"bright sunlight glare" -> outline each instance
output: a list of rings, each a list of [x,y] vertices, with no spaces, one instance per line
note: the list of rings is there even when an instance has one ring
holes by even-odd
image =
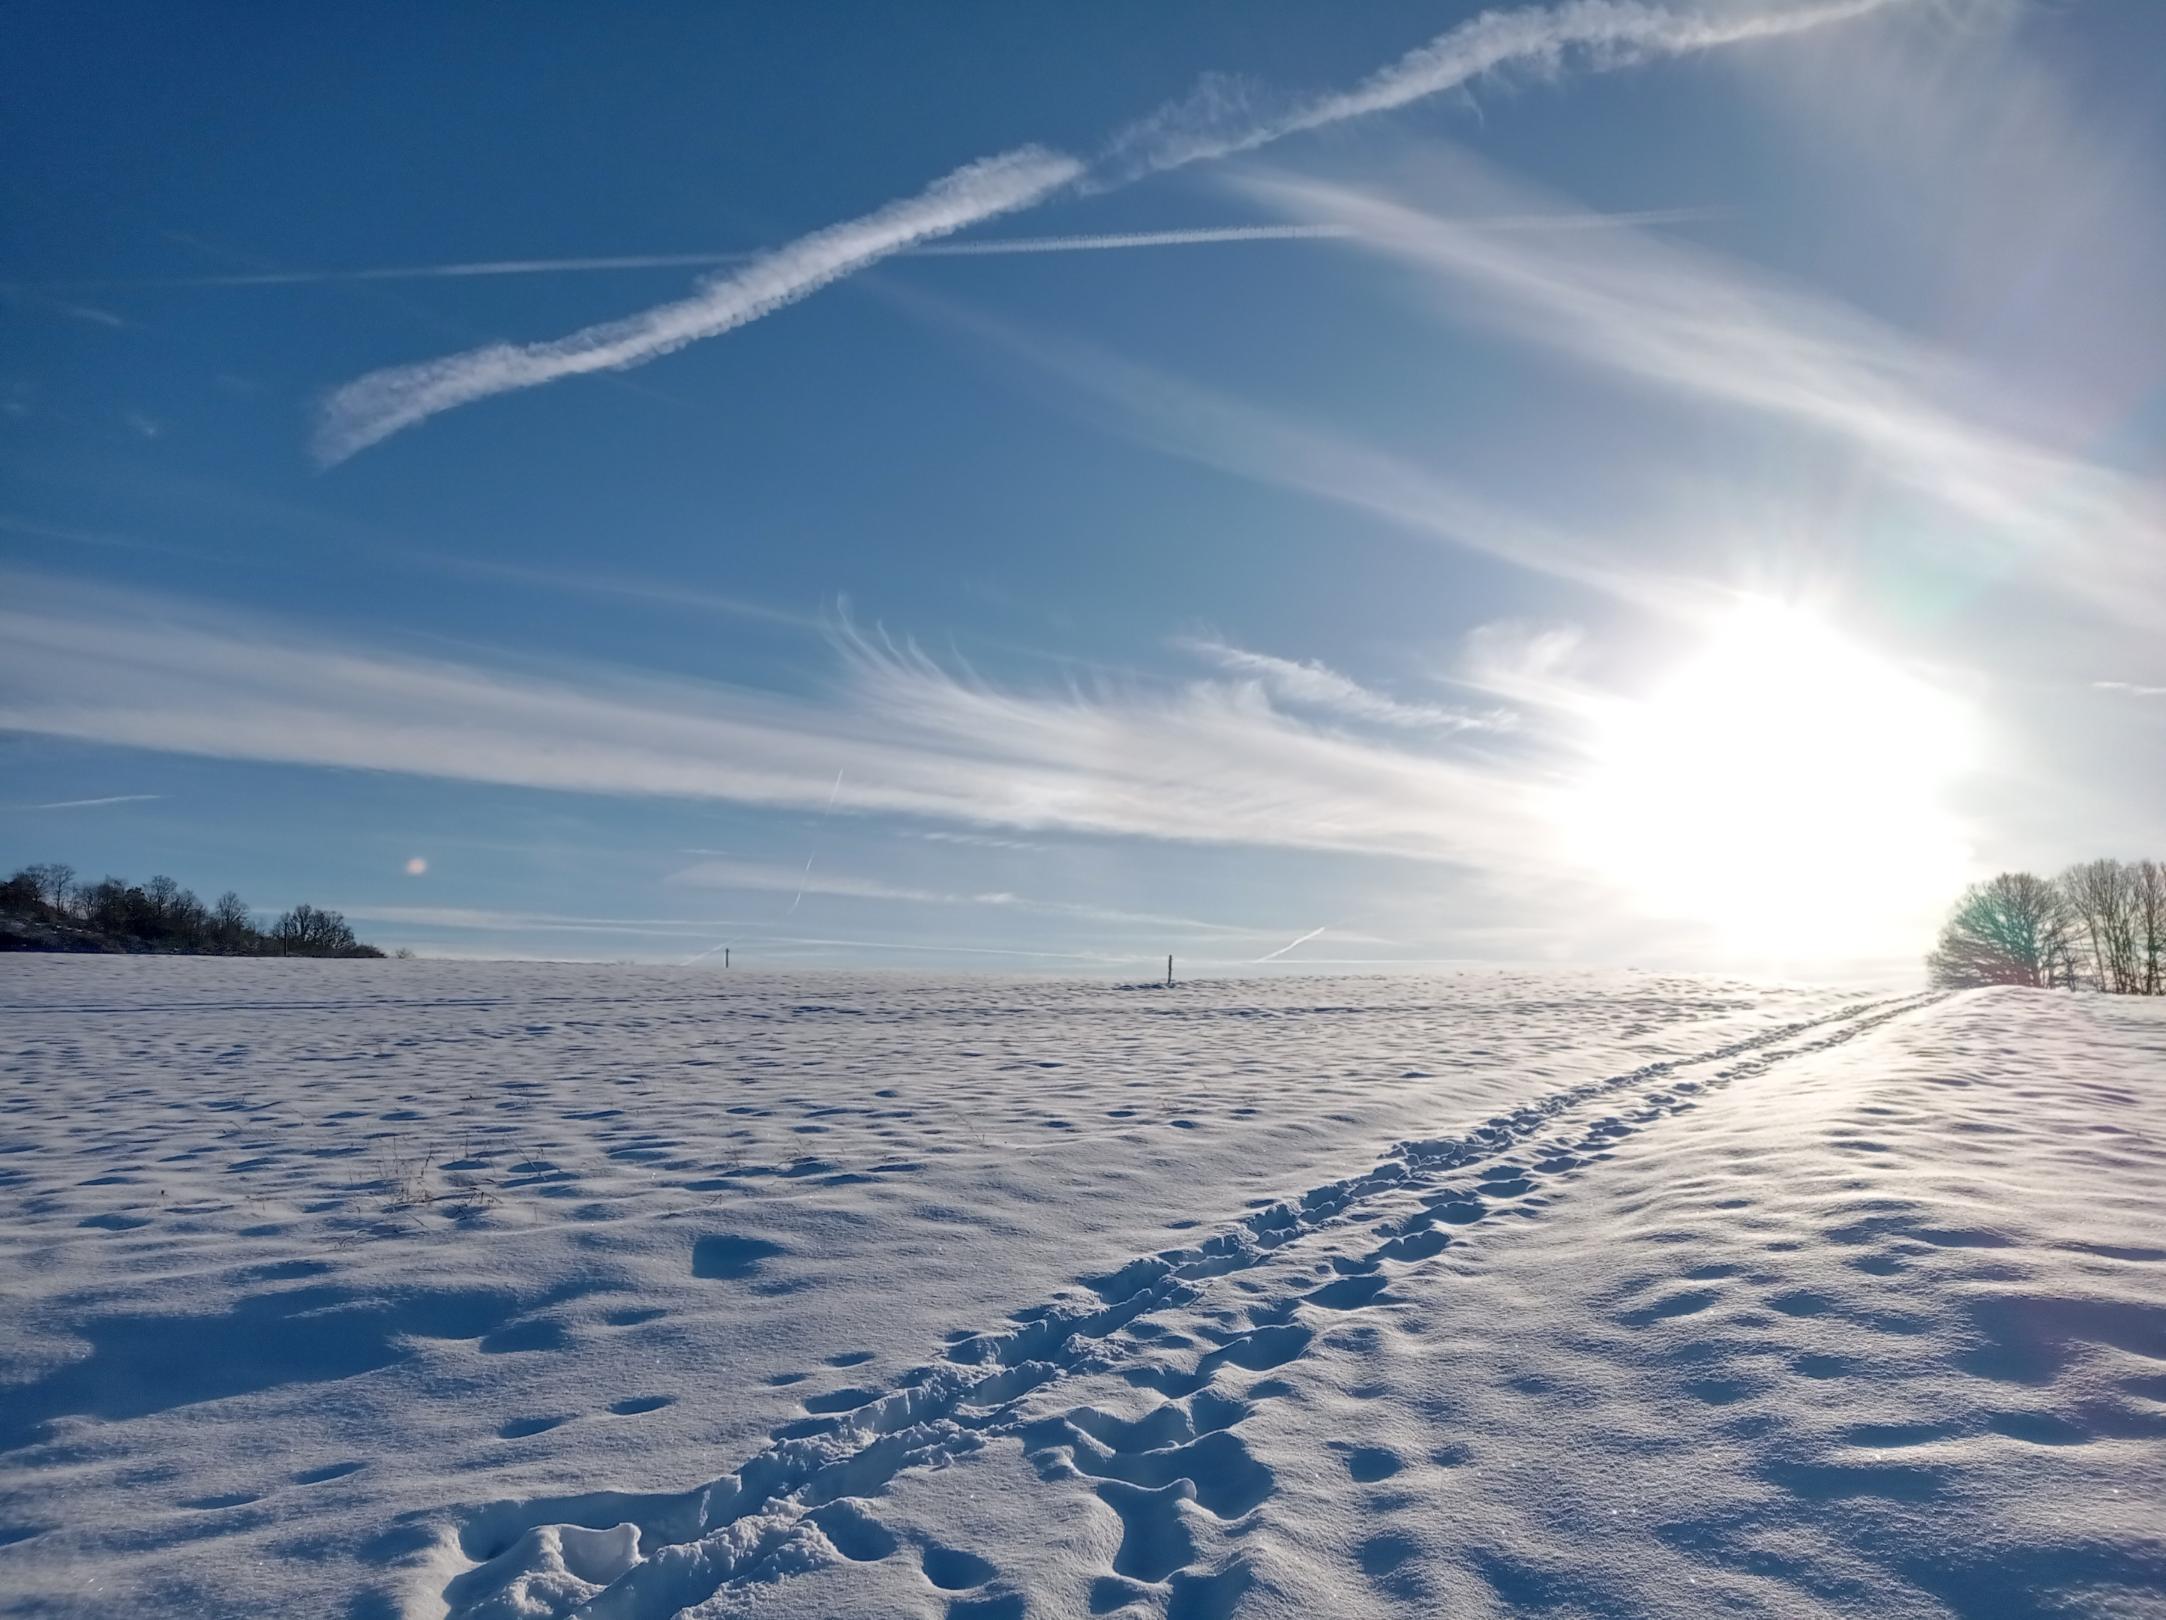
[[[1641,700],[1622,700],[1602,713],[1592,769],[1569,803],[1569,834],[1584,856],[1660,916],[1697,921],[1717,929],[1727,947],[1760,958],[1798,960],[1865,945],[1907,950],[1910,933],[1958,887],[1968,859],[1960,828],[1943,808],[1944,791],[1967,757],[1970,725],[1961,705],[1796,609],[1759,601],[1740,608],[1716,628],[1703,648]]]

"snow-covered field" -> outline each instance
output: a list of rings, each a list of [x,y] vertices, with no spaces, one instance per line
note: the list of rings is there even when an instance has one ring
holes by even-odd
[[[1088,1615],[2166,1615],[2166,1006],[2009,991],[1935,999],[1638,976],[1300,979],[1136,989],[1050,983],[502,965],[12,959],[0,971],[0,1608],[11,1614],[649,1617],[685,1613],[997,1620]]]

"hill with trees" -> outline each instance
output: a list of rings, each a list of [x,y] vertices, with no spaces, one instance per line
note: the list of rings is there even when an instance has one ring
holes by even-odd
[[[71,866],[48,863],[24,867],[0,883],[0,951],[199,954],[244,956],[383,957],[384,951],[358,940],[342,914],[301,903],[280,915],[267,928],[257,926],[254,910],[231,889],[209,905],[168,876],[158,875],[139,885],[114,877],[78,884]]]

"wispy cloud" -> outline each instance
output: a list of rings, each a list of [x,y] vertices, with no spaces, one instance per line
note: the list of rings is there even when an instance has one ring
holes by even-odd
[[[111,549],[153,551],[182,555],[199,555],[189,548],[129,535],[87,530],[26,519],[10,514],[0,514],[0,533],[16,534],[35,539],[56,541],[67,544]]]
[[[904,835],[932,842],[1018,851],[1042,851],[1048,846],[1038,842],[982,833],[949,831],[942,829],[906,829]]]
[[[1543,714],[1584,715],[1595,706],[1596,694],[1574,674],[1574,666],[1584,648],[1584,634],[1577,626],[1502,620],[1482,624],[1469,633],[1457,680],[1467,686]]]
[[[1513,869],[1525,867],[1534,786],[1503,765],[1348,735],[1281,712],[1253,682],[1099,683],[1094,689],[999,686],[946,668],[913,648],[843,632],[840,682],[829,698],[800,698],[601,668],[533,676],[471,662],[434,661],[326,642],[296,628],[207,614],[173,598],[130,597],[13,575],[0,608],[0,727],[178,753],[365,769],[608,795],[664,795],[816,810],[829,800],[838,760],[848,764],[837,813],[900,813],[963,829],[1072,831],[1176,840],[1382,853]]]
[[[540,932],[615,933],[674,937],[683,934],[709,935],[716,930],[746,926],[737,919],[617,918],[443,906],[382,905],[363,902],[344,904],[335,909],[356,920],[413,926],[487,932]]]
[[[2166,686],[2149,685],[2113,680],[2099,680],[2092,683],[2094,689],[2115,692],[2128,696],[2143,697],[2166,697]]]
[[[2021,548],[2056,587],[2127,623],[2166,624],[2166,560],[2152,541],[2166,517],[2158,499],[2115,471],[2048,447],[2018,427],[2022,402],[1954,358],[1851,308],[1680,243],[1633,231],[1606,235],[1598,246],[1566,234],[1501,234],[1481,228],[1479,213],[1497,208],[1556,206],[1461,156],[1450,209],[1419,207],[1369,190],[1308,178],[1249,173],[1231,182],[1244,194],[1303,220],[1348,225],[1362,249],[1401,260],[1479,294],[1444,306],[1449,319],[1488,324],[1589,365],[1699,401],[1762,412],[1846,447],[1879,477],[1959,519],[1958,532]]]
[[[708,282],[692,297],[543,343],[497,345],[366,374],[329,395],[314,438],[317,459],[328,466],[443,410],[573,375],[627,369],[758,319],[880,260],[1035,203],[1088,178],[1093,189],[1107,189],[1159,171],[1261,147],[1285,136],[1408,105],[1510,67],[1554,75],[1570,65],[1604,68],[1792,34],[1915,0],[1832,0],[1701,14],[1650,6],[1639,0],[1569,0],[1559,6],[1484,13],[1408,54],[1351,90],[1309,96],[1261,117],[1247,95],[1228,94],[1226,80],[1208,77],[1195,95],[1131,126],[1110,143],[1093,176],[1074,158],[1035,145],[966,165],[914,197],[800,238]],[[1021,251],[1070,251],[1079,245],[1120,247],[1259,238],[1180,232],[1038,239]],[[955,245],[953,252],[1019,251],[1014,244]]]
[[[166,796],[159,794],[124,794],[90,798],[16,805],[6,808],[22,811],[53,811],[104,807],[125,804],[157,801]]]
[[[376,371],[336,390],[326,402],[314,444],[319,462],[333,464],[431,415],[472,401],[581,374],[627,369],[758,319],[894,252],[1036,202],[1083,172],[1077,160],[1039,147],[1028,147],[965,165],[916,195],[855,219],[804,236],[706,284],[693,296],[617,321],[591,326],[562,339],[525,345],[497,344],[433,361]]]
[[[741,930],[733,938],[759,948],[787,947],[793,956],[808,950],[869,950],[942,955],[988,956],[1029,960],[1103,962],[1129,959],[1100,952],[1059,952],[942,941],[919,941],[803,936],[773,932],[756,925],[727,919],[611,918],[477,908],[376,905],[348,902],[336,908],[349,918],[360,921],[445,931],[487,934],[560,933],[572,935],[652,936],[679,942],[665,959],[677,960],[684,936],[709,935],[719,929]],[[455,956],[463,953],[434,951],[430,954]]]
[[[1065,403],[1080,402],[1087,419],[1155,454],[1177,457],[1267,486],[1294,492],[1356,511],[1417,537],[1473,550],[1650,610],[1667,612],[1702,595],[1700,587],[1641,558],[1619,556],[1619,548],[1489,497],[1460,479],[1329,426],[1231,394],[1085,343],[1030,331],[921,291],[890,289],[889,296],[925,315],[980,337],[1010,357],[1066,385]]]
[[[714,856],[671,874],[670,882],[728,890],[822,895],[838,897],[924,903],[961,903],[970,897],[824,871],[816,873],[801,867]]]
[[[1190,933],[1254,936],[1256,929],[1161,913],[1034,897],[1003,890],[943,890],[897,883],[819,869],[802,870],[788,865],[714,856],[671,874],[670,882],[733,891],[807,894],[853,899],[964,907],[981,907],[1064,916],[1072,919],[1122,926],[1144,926]]]
[[[1182,637],[1176,645],[1230,673],[1257,680],[1275,699],[1292,706],[1336,714],[1355,720],[1416,731],[1507,730],[1515,723],[1510,711],[1492,708],[1484,711],[1397,699],[1369,688],[1320,661],[1290,659],[1243,649],[1209,637]]]
[[[455,573],[502,580],[580,596],[604,595],[696,615],[717,614],[799,631],[823,632],[828,622],[817,613],[793,611],[742,597],[706,590],[687,584],[614,576],[464,557],[453,554],[408,552],[401,554],[403,559]]]

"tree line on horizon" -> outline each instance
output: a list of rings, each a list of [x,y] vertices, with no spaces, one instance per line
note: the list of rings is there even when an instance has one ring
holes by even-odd
[[[0,916],[30,926],[31,934],[18,931],[0,943],[28,949],[86,949],[228,955],[381,958],[385,952],[358,939],[342,914],[303,903],[279,915],[268,927],[258,927],[253,909],[232,889],[208,905],[169,876],[158,875],[139,885],[113,876],[78,884],[73,868],[60,862],[24,866],[0,884]]]
[[[2113,994],[2166,995],[2166,861],[2098,859],[2077,864],[2050,881],[2027,872],[2003,873],[1967,889],[1951,912],[1926,963],[1934,985],[1952,988],[2004,984],[2044,988],[2087,988]]]

